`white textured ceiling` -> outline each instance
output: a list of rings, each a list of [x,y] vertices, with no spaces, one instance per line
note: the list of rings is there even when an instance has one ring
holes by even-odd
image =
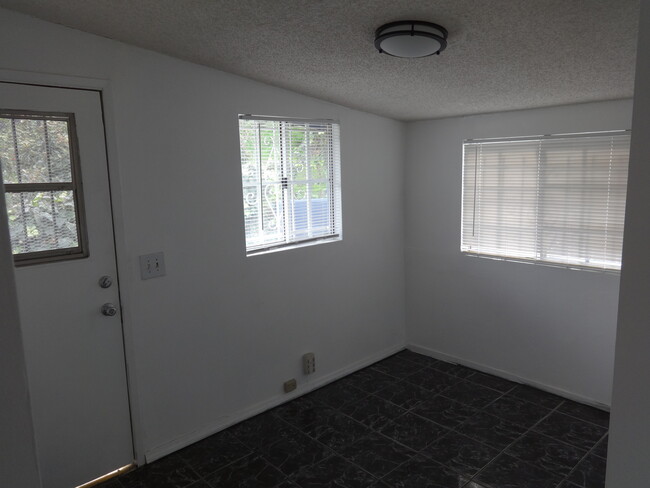
[[[0,6],[29,14],[36,17],[251,78],[358,109],[402,120],[412,120],[632,97],[639,0],[203,0],[0,0]],[[448,48],[439,56],[416,59],[400,59],[378,54],[373,45],[374,30],[383,23],[400,19],[425,20],[441,24],[450,31]]]

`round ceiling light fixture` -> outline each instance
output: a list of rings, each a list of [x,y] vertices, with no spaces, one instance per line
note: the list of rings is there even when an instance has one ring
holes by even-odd
[[[422,21],[397,21],[383,25],[376,30],[375,37],[375,46],[380,53],[384,53],[392,56],[406,58],[416,58],[430,56],[434,54],[440,54],[447,46],[448,31],[443,27],[433,23]]]

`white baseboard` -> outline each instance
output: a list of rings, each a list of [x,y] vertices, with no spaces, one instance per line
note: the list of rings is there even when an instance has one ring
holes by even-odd
[[[505,371],[482,364],[473,362],[465,359],[446,354],[436,350],[414,344],[407,344],[406,348],[414,352],[419,353],[437,359],[465,366],[512,381],[539,389],[562,397],[571,400],[586,404],[605,411],[609,412],[610,406],[601,403],[593,399],[555,387],[548,385]]]
[[[165,456],[214,434],[242,421],[301,396],[387,357],[403,349],[405,345],[401,344],[388,348],[319,378],[313,382],[305,383],[289,394],[279,394],[268,399],[248,407],[208,425],[201,429],[187,433],[173,440],[154,447],[145,451],[145,463],[150,463]]]

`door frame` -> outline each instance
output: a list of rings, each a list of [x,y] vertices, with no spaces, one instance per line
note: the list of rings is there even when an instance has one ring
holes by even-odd
[[[117,271],[118,275],[121,310],[120,314],[124,348],[128,399],[130,415],[134,462],[138,465],[145,464],[144,439],[141,418],[140,402],[138,393],[137,376],[135,372],[135,352],[131,312],[132,283],[127,279],[131,274],[129,269],[124,224],[124,213],[119,171],[119,158],[116,140],[113,94],[111,83],[106,79],[82,77],[45,73],[8,70],[0,69],[0,82],[16,83],[29,85],[94,91],[99,94],[104,126],[104,135],[106,148],[107,168]]]

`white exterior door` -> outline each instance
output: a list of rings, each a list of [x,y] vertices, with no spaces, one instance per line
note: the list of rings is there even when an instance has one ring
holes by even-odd
[[[133,452],[126,375],[101,99],[99,92],[94,91],[0,83],[0,160],[3,171],[14,255],[17,260],[16,277],[38,456],[44,488],[72,488],[133,462]],[[107,275],[113,283],[107,287],[100,286],[100,279]],[[103,304],[114,304],[114,310],[107,306],[102,314]]]

